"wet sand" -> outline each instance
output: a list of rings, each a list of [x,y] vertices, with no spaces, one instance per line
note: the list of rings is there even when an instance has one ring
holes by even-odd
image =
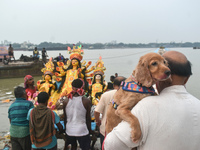
[[[0,127],[0,133],[4,132],[8,132],[9,130],[10,122],[9,124],[8,113],[8,109],[11,103],[0,103],[0,120],[1,118],[0,123],[1,121],[0,125],[1,129]]]

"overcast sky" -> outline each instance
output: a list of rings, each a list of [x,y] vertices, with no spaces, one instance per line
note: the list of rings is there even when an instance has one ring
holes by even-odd
[[[1,21],[0,30],[0,41],[8,40],[8,41],[20,43],[27,41],[36,44],[46,41],[49,42],[72,43],[76,43],[80,41],[84,43],[106,43],[115,40],[118,42],[131,43],[170,42],[200,42],[200,0],[0,0],[0,17]]]

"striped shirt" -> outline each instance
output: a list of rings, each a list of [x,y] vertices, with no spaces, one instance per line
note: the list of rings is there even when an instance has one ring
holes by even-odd
[[[11,105],[8,110],[8,117],[11,121],[10,131],[10,135],[13,137],[20,137],[18,138],[24,137],[30,134],[29,131],[29,121],[27,120],[27,116],[29,109],[33,108],[34,106],[32,102],[25,100],[27,99],[21,98],[16,98],[15,102],[12,104]]]

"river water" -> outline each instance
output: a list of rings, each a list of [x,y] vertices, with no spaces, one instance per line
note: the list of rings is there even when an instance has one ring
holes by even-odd
[[[88,61],[92,61],[92,65],[91,66],[95,64],[95,63],[101,55],[103,61],[106,68],[105,75],[105,81],[109,81],[110,76],[115,74],[116,72],[117,74],[122,76],[129,77],[136,66],[138,61],[140,57],[141,56],[149,52],[154,52],[156,48],[137,48],[133,49],[114,49],[92,50],[84,50],[83,58],[82,62],[84,60]],[[1,118],[0,125],[0,132],[9,131],[9,122],[7,117],[8,115],[8,109],[11,103],[2,103],[1,101],[7,99],[9,99],[14,100],[14,96],[13,93],[14,87],[18,86],[19,85],[23,86],[23,78],[13,78],[9,79],[0,79],[0,118]],[[193,75],[190,78],[186,86],[187,90],[196,97],[200,99],[200,91],[199,93],[200,85],[199,87],[200,79],[199,77],[200,73],[200,57],[199,59],[200,54],[200,50],[194,50],[191,48],[172,48],[168,50],[174,50],[179,51],[185,54],[192,64]],[[47,53],[49,57],[47,58],[53,57],[53,58],[59,55],[60,52],[64,57],[70,58],[69,57],[69,55],[67,51],[62,51],[56,50],[54,51],[47,51]],[[18,60],[21,55],[21,54],[29,56],[32,55],[32,51],[14,51],[15,58]],[[40,77],[34,77],[35,82],[36,84],[37,80],[42,79],[42,77],[38,76]]]

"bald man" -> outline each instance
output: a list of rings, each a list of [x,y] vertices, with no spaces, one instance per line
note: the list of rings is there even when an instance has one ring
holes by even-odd
[[[123,121],[107,135],[104,146],[105,150],[122,150],[127,150],[136,147],[140,150],[196,150],[200,148],[200,141],[199,143],[200,135],[200,101],[186,91],[185,86],[189,78],[192,73],[191,69],[191,65],[184,54],[176,51],[168,51],[163,55],[167,60],[172,73],[171,80],[164,81],[156,83],[159,94],[158,96],[150,96],[145,98],[136,105],[131,111],[138,119],[141,127],[142,135],[141,139],[136,143],[132,142],[131,137],[131,130],[130,126],[127,122]]]

